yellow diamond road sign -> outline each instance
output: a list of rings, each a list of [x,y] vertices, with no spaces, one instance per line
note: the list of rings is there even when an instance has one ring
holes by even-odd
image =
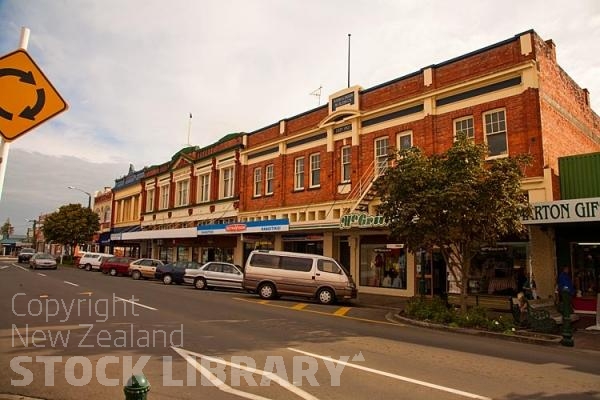
[[[0,58],[0,133],[5,140],[11,141],[67,109],[68,105],[25,50],[19,49]]]

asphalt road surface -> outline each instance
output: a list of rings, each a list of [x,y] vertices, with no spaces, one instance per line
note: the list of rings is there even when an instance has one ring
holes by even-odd
[[[387,311],[350,304],[324,306],[302,299],[263,301],[256,296],[239,291],[215,290],[200,291],[184,285],[165,285],[156,281],[140,281],[69,268],[47,271],[31,270],[14,262],[0,263],[0,393],[15,394],[47,399],[124,399],[123,386],[132,373],[142,371],[151,385],[148,399],[478,399],[600,399],[600,353],[560,347],[550,347],[436,331],[400,324],[386,318]]]

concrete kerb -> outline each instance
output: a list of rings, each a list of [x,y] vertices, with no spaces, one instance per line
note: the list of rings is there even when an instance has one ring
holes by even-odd
[[[45,399],[29,397],[19,395],[5,394],[1,394],[0,392],[0,400],[43,400]]]

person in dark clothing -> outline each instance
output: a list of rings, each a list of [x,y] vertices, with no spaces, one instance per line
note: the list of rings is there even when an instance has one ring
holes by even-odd
[[[562,272],[558,275],[557,287],[559,295],[564,290],[568,290],[572,297],[575,293],[575,290],[571,276],[569,267],[565,266]]]

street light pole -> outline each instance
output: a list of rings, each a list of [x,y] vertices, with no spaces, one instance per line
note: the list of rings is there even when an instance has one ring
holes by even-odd
[[[91,209],[91,195],[90,193],[83,190],[74,186],[69,186],[66,188],[79,191],[88,195],[88,209]]]
[[[27,222],[31,222],[33,223],[32,232],[32,245],[33,249],[37,252],[37,247],[36,228],[37,220],[35,219],[31,219],[33,220],[27,220]]]

